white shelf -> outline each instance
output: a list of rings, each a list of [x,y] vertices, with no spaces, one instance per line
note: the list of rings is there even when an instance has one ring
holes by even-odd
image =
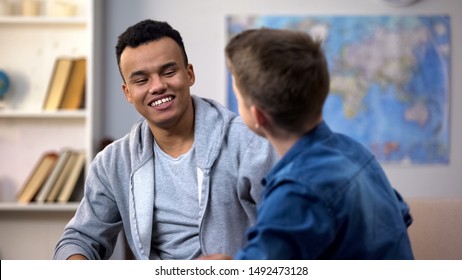
[[[40,212],[38,211],[45,212],[75,212],[79,204],[78,202],[60,203],[37,203],[23,204],[15,202],[0,202],[0,212]]]
[[[10,110],[6,109],[4,110],[0,110],[0,118],[12,118],[16,119],[21,118],[28,119],[26,118],[31,118],[38,119],[36,118],[47,119],[55,119],[53,118],[62,119],[73,118],[78,119],[82,119],[87,117],[87,112],[84,110],[73,110],[75,111],[70,110],[48,111],[32,111],[14,110]]]
[[[0,16],[0,24],[38,24],[37,28],[41,28],[40,24],[41,25],[49,24],[68,25],[87,25],[87,20],[83,17],[58,17],[36,16]]]

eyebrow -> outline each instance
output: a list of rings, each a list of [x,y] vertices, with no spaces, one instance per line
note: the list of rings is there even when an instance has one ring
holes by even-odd
[[[164,71],[166,69],[173,67],[177,67],[178,65],[178,63],[176,62],[170,62],[165,64],[160,67],[160,72]],[[139,71],[135,71],[130,74],[129,78],[132,78],[138,76],[142,76],[147,75],[145,70],[137,70]]]
[[[174,68],[178,68],[178,63],[174,61],[172,62],[170,62],[165,64],[160,67],[160,72],[162,72],[169,68],[176,67]]]
[[[135,71],[131,73],[129,77],[130,79],[136,76],[142,76],[146,75],[146,71],[142,70],[138,70],[140,71]]]

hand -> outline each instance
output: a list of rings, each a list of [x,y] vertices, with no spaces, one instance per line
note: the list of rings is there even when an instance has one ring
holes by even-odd
[[[80,254],[74,254],[76,255],[72,255],[68,258],[66,259],[69,260],[86,260],[88,259],[84,256]]]
[[[211,254],[209,255],[204,255],[197,258],[195,259],[198,260],[232,260],[232,257],[228,255],[222,254]]]

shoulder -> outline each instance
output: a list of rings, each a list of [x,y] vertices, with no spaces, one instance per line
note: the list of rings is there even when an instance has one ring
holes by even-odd
[[[140,159],[147,153],[152,153],[152,142],[149,127],[146,120],[142,119],[133,125],[130,132],[109,144],[96,155],[95,160],[105,164],[113,165],[123,163],[127,164],[135,159]]]
[[[248,148],[255,149],[266,149],[264,150],[272,149],[269,142],[264,138],[259,136],[249,129],[243,121],[240,116],[236,116],[230,120],[228,131],[228,137],[229,141],[240,143],[241,145],[245,145],[245,148],[250,149]]]

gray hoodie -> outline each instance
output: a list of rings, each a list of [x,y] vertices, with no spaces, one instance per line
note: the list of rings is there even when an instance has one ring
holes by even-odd
[[[200,210],[199,231],[200,246],[203,254],[218,253],[233,255],[245,244],[245,232],[248,226],[254,224],[256,217],[256,204],[259,200],[262,186],[261,180],[277,160],[277,155],[266,140],[252,133],[245,125],[239,117],[214,101],[192,96],[195,109],[195,142]],[[154,202],[154,173],[153,136],[145,119],[134,125],[130,133],[106,147],[103,151],[97,154],[90,167],[86,181],[84,197],[75,215],[65,228],[64,232],[55,249],[54,259],[65,259],[74,254],[81,254],[90,259],[107,259],[112,255],[118,234],[123,227],[130,248],[136,259],[147,259],[157,254],[151,254]]]

